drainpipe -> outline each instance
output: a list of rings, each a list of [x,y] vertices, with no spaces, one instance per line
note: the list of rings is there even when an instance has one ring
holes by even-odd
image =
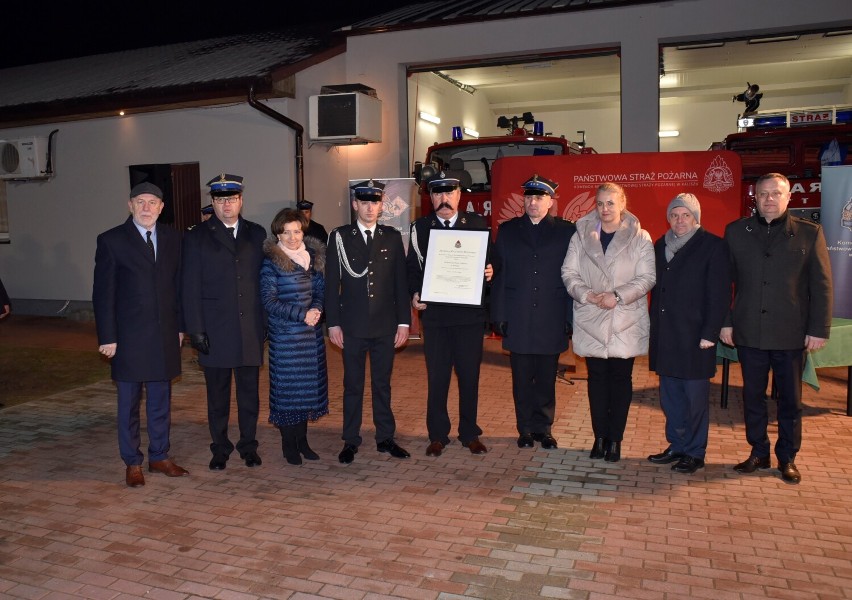
[[[300,124],[257,100],[255,96],[255,87],[253,83],[249,88],[248,95],[248,103],[252,107],[295,131],[295,147],[296,169],[297,180],[296,185],[296,201],[304,200],[304,173],[303,140],[304,128]]]

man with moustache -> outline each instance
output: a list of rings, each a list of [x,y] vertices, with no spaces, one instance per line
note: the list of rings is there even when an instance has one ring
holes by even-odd
[[[158,472],[172,478],[190,474],[169,457],[171,381],[181,373],[180,348],[183,336],[180,329],[181,317],[178,296],[180,261],[180,236],[175,230],[156,222],[164,207],[162,191],[154,184],[144,182],[132,187],[128,204],[130,214],[125,223],[98,235],[92,296],[100,353],[111,360],[112,377],[117,389],[117,425],[120,456],[126,465],[126,485],[133,488],[145,485],[142,469],[143,455],[141,451],[140,406],[143,387],[146,393],[149,472]]]
[[[783,174],[770,173],[760,177],[754,185],[758,214],[729,224],[724,232],[731,259],[731,273],[735,288],[733,305],[719,338],[728,345],[736,345],[743,378],[743,397],[746,437],[751,447],[750,457],[733,468],[741,474],[771,467],[766,392],[770,367],[774,376],[777,399],[778,438],[774,449],[782,479],[787,483],[798,484],[802,478],[794,462],[801,445],[802,417],[801,392],[804,352],[822,349],[829,336],[832,311],[832,281],[826,241],[820,224],[790,215],[787,210],[790,199],[790,183]]]
[[[420,301],[424,268],[431,230],[440,228],[451,229],[487,230],[487,222],[482,216],[472,212],[459,212],[458,208],[461,198],[460,181],[442,172],[437,172],[426,181],[435,213],[412,222],[410,242],[407,258],[409,287],[412,307],[420,312],[428,379],[427,406],[427,426],[430,442],[426,451],[427,456],[440,456],[449,443],[451,426],[447,403],[452,371],[456,373],[459,389],[459,413],[458,440],[475,455],[487,453],[487,448],[478,437],[483,433],[477,423],[479,374],[483,351],[483,340],[486,317],[485,308],[479,307],[433,304],[428,305]],[[486,281],[490,281],[493,271],[489,262],[484,273]]]
[[[262,364],[265,320],[259,292],[259,272],[264,256],[262,247],[267,231],[261,226],[241,217],[243,177],[223,173],[208,181],[215,215],[185,233],[182,287],[183,310],[191,345],[199,352],[199,363],[204,369],[207,393],[208,421],[212,442],[210,447],[213,456],[209,464],[210,470],[223,470],[234,447],[228,435],[232,374],[236,384],[236,397],[240,437],[235,447],[248,468],[258,466],[263,462],[257,452],[258,444],[256,433],[259,410],[259,369]]]
[[[355,224],[338,227],[332,231],[327,249],[325,277],[325,305],[329,339],[342,350],[344,370],[343,421],[343,448],[338,457],[341,464],[351,464],[363,439],[360,435],[367,354],[370,359],[373,417],[377,450],[402,459],[411,455],[394,441],[396,427],[391,405],[391,377],[395,353],[408,340],[411,314],[408,303],[405,255],[400,233],[392,227],[377,224],[381,214],[384,184],[370,180],[352,186],[355,197],[350,204],[357,217]]]
[[[517,444],[519,448],[532,448],[537,440],[545,450],[559,447],[551,431],[555,417],[556,401],[555,387],[559,355],[568,349],[571,329],[572,302],[562,281],[561,270],[571,237],[576,231],[575,224],[549,215],[558,183],[536,174],[523,183],[525,214],[502,223],[499,227],[494,250],[494,279],[491,291],[491,319],[495,332],[502,337],[503,348],[509,351],[518,437]]]

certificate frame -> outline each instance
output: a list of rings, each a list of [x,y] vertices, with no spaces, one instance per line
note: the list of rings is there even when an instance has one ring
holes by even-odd
[[[431,229],[425,261],[423,280],[420,297],[421,302],[473,307],[482,307],[484,303],[484,271],[486,264],[490,232],[486,230],[442,229]]]

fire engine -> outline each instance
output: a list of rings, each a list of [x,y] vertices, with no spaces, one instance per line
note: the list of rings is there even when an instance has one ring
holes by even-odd
[[[492,182],[491,175],[494,162],[503,157],[534,156],[559,156],[595,152],[590,148],[586,148],[584,142],[576,143],[564,138],[545,134],[542,121],[535,121],[530,113],[526,113],[521,117],[500,117],[496,126],[508,129],[509,135],[484,137],[473,139],[462,139],[461,128],[453,127],[453,141],[438,143],[428,147],[424,163],[415,162],[413,176],[421,187],[421,215],[427,215],[433,212],[431,200],[423,182],[437,170],[442,171],[448,176],[458,178],[463,192],[459,208],[462,211],[474,211],[490,219],[492,211]],[[533,125],[532,132],[526,128],[525,124]]]
[[[821,166],[826,165],[844,165],[852,163],[852,106],[829,106],[788,109],[783,111],[765,112],[738,119],[738,133],[728,135],[724,141],[713,145],[712,149],[727,149],[741,155],[743,177],[741,215],[750,216],[755,212],[754,184],[758,177],[768,172],[779,172],[787,176],[791,184],[790,213],[816,221],[820,221],[821,187]]]

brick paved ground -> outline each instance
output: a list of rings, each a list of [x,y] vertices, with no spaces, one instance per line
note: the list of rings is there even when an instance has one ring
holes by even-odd
[[[177,480],[147,473],[145,488],[127,489],[115,439],[113,386],[105,382],[0,411],[0,598],[179,599],[333,598],[494,599],[710,598],[716,600],[764,598],[819,599],[852,598],[852,420],[845,416],[845,369],[822,370],[822,392],[805,389],[804,446],[797,462],[805,478],[800,486],[784,485],[775,469],[750,476],[736,475],[730,466],[747,456],[735,366],[730,410],[718,408],[719,385],[714,385],[708,468],[688,477],[644,460],[665,446],[655,376],[648,374],[646,361],[636,362],[635,395],[620,463],[588,460],[591,439],[585,380],[558,386],[558,451],[516,448],[508,362],[496,342],[487,340],[479,409],[489,454],[475,457],[456,443],[440,458],[426,457],[423,347],[416,341],[398,355],[393,385],[400,444],[412,451],[412,459],[401,461],[375,451],[369,414],[365,415],[365,443],[352,466],[340,466],[335,457],[341,446],[341,360],[338,352],[330,351],[332,414],[311,427],[310,439],[323,460],[298,467],[286,465],[262,400],[261,467],[248,470],[235,455],[224,472],[210,472],[202,377],[188,348],[184,350],[185,373],[174,389],[172,455],[193,474]]]

